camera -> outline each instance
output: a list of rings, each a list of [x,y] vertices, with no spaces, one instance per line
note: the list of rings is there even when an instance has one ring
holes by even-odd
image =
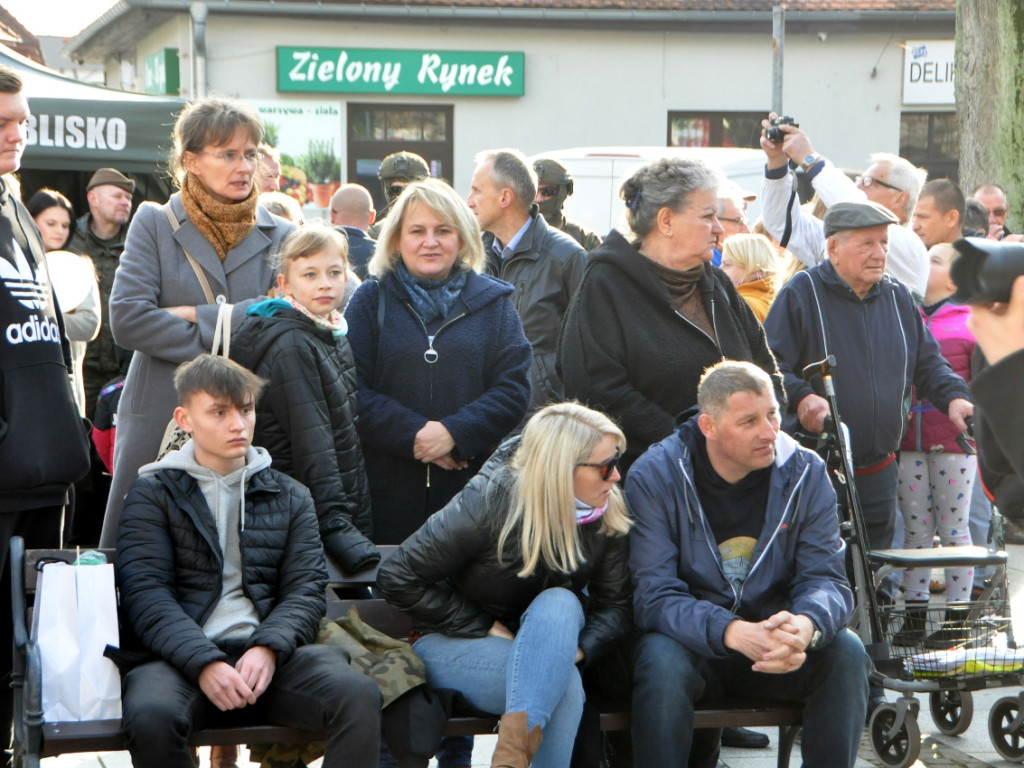
[[[780,130],[779,125],[791,125],[795,127],[800,127],[791,116],[779,116],[771,121],[771,126],[766,131],[766,138],[773,143],[780,144],[785,140],[786,133]]]
[[[950,266],[950,278],[956,286],[956,291],[949,299],[958,304],[984,304],[1009,301],[1014,281],[1019,276],[1024,275],[1024,243],[1009,243],[972,237],[957,239],[953,245],[958,254]]]

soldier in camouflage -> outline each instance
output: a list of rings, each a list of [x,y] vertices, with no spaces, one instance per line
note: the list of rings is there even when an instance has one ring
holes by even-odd
[[[562,209],[567,198],[573,194],[574,186],[573,178],[567,168],[554,159],[542,158],[534,161],[534,168],[537,174],[539,183],[537,196],[535,201],[548,224],[564,232],[573,238],[588,252],[600,245],[601,239],[597,234],[566,218]]]

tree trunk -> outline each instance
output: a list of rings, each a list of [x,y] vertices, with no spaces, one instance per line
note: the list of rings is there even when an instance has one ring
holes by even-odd
[[[956,75],[955,86],[959,131],[959,176],[961,188],[967,196],[980,184],[996,183],[1005,187],[1010,207],[1010,226],[1018,231],[1024,229],[1024,55],[1024,4],[1017,0],[958,0],[956,16]]]

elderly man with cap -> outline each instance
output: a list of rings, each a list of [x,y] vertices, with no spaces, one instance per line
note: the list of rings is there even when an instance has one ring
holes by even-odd
[[[87,417],[93,418],[98,392],[107,382],[121,374],[109,322],[109,299],[114,277],[125,243],[131,211],[135,182],[113,168],[101,168],[94,173],[87,184],[87,198],[90,211],[78,219],[69,250],[90,256],[96,268],[102,303],[102,325],[99,335],[88,344],[84,360],[83,373]]]
[[[568,169],[558,161],[551,158],[539,158],[534,161],[534,169],[538,178],[538,189],[535,201],[539,207],[540,212],[550,226],[560,230],[574,239],[588,252],[600,245],[602,241],[601,237],[577,223],[568,220],[564,214],[563,207],[567,198],[574,194],[574,180]]]
[[[965,418],[973,413],[966,383],[954,373],[924,322],[907,287],[885,274],[890,228],[897,218],[880,204],[865,201],[836,203],[829,208],[824,221],[828,259],[793,278],[778,295],[763,325],[783,376],[791,409],[805,432],[819,433],[829,409],[819,381],[806,382],[800,374],[805,366],[831,355],[836,357],[835,385],[839,411],[850,432],[856,486],[864,512],[870,549],[891,547],[897,523],[897,465],[893,458],[907,424],[906,399],[913,385],[921,399],[929,400],[961,430],[966,430]]]

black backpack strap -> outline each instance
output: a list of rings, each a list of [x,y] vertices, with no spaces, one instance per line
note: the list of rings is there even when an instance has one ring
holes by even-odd
[[[792,206],[797,195],[798,183],[795,174],[790,174],[793,179],[790,197],[786,209],[786,219],[784,231],[780,240],[780,248],[785,249],[787,246],[792,234],[793,223],[792,216]]]

